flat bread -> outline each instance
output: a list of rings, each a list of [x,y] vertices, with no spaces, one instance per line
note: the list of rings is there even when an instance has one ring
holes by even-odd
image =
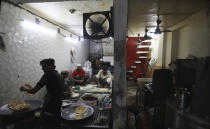
[[[24,86],[25,87],[29,89],[34,88],[29,84],[25,83]]]
[[[85,114],[77,114],[73,117],[77,120],[85,118]]]
[[[32,89],[33,87],[29,84],[25,83],[24,86],[26,89]],[[25,91],[26,95],[33,96],[33,94],[31,94]]]
[[[75,110],[76,113],[79,114],[83,114],[87,111],[87,107],[83,106],[78,106]]]
[[[8,104],[8,108],[9,108],[14,111],[23,111],[31,109],[30,108],[30,104],[26,104],[21,100],[17,99],[17,100],[12,101]]]

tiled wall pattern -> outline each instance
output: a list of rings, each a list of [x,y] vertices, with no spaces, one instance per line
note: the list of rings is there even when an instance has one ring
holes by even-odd
[[[26,19],[34,22],[35,17],[29,13],[12,5],[3,2],[0,15],[0,32],[6,33],[6,35],[3,35],[6,47],[6,51],[0,50],[0,106],[7,103],[12,100],[17,98],[24,99],[33,99],[35,98],[42,99],[45,92],[44,88],[35,95],[31,97],[19,91],[19,87],[24,83],[28,83],[34,86],[40,78],[43,73],[39,64],[39,61],[44,58],[55,58],[56,67],[59,72],[62,70],[70,70],[75,67],[77,62],[83,63],[88,58],[89,52],[89,43],[83,42],[78,42],[74,43],[69,41],[64,40],[62,36],[57,34],[55,35],[50,35],[43,32],[33,30],[30,28],[24,27],[21,23],[21,19]],[[42,25],[55,30],[57,29],[57,27],[45,21],[40,19]],[[73,64],[70,60],[70,51],[71,47],[75,49],[75,60]]]

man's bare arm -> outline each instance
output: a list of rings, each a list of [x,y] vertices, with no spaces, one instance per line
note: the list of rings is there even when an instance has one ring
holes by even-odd
[[[26,91],[27,93],[34,94],[39,91],[42,87],[43,86],[37,85],[36,86],[30,89],[28,88],[26,88],[23,86],[20,87],[20,91]]]

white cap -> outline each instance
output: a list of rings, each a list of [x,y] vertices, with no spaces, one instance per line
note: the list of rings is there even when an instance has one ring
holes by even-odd
[[[82,65],[81,64],[77,64],[77,67],[81,67]]]
[[[111,78],[107,78],[107,83],[110,84],[112,80]]]

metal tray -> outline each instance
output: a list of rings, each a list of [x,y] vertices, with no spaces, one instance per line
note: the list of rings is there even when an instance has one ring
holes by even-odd
[[[93,115],[94,111],[94,110],[91,106],[83,104],[73,104],[75,105],[71,105],[65,108],[61,111],[61,115],[62,119],[67,120],[75,120],[73,121],[77,120],[80,120],[85,119]],[[74,118],[76,115],[75,109],[80,106],[85,106],[87,109],[88,110],[84,113],[85,117],[81,119],[76,119]]]

